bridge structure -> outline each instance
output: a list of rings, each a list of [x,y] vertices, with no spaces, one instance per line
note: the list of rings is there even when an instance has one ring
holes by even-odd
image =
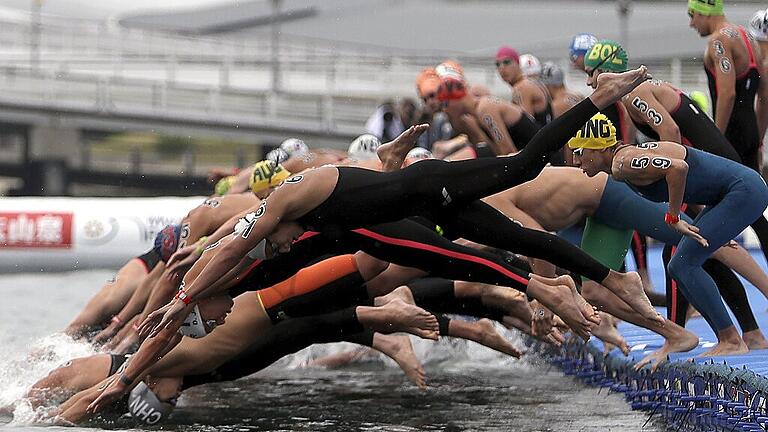
[[[262,150],[289,137],[300,137],[315,147],[345,148],[348,142],[364,130],[365,121],[383,100],[415,96],[413,80],[420,70],[450,57],[461,61],[470,82],[483,84],[499,97],[506,97],[510,90],[498,77],[489,58],[457,51],[397,50],[372,45],[323,41],[301,37],[283,37],[278,45],[265,38],[235,38],[224,36],[192,36],[123,27],[110,22],[92,22],[43,16],[14,18],[0,16],[0,165],[3,175],[21,178],[24,185],[14,193],[29,195],[69,195],[73,182],[154,189],[154,193],[200,194],[209,187],[203,180],[208,167],[194,163],[195,155],[184,155],[180,167],[154,166],[143,162],[150,158],[131,152],[101,160],[88,150],[92,138],[117,132],[140,131],[188,137],[218,137],[252,143],[255,149],[251,157],[258,157]],[[646,60],[657,78],[667,80],[686,90],[705,90],[705,78],[697,61],[671,60]],[[569,69],[565,59],[552,59],[563,64],[569,85],[586,92],[583,74]],[[232,166],[251,162],[241,155],[233,155]]]

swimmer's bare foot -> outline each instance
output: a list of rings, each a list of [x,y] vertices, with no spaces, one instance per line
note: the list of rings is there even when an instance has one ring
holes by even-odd
[[[618,331],[615,325],[615,319],[611,316],[603,312],[600,312],[601,318],[601,323],[592,329],[592,334],[601,340],[606,344],[606,354],[609,352],[608,345],[618,347],[626,357],[629,353],[629,347],[626,341]]]
[[[750,350],[741,338],[737,340],[720,340],[717,345],[711,349],[699,355],[698,357],[709,357],[744,354]]]
[[[754,330],[742,333],[742,338],[750,350],[757,350],[768,349],[768,342],[764,336],[761,330],[759,328]]]
[[[600,283],[614,293],[622,300],[643,317],[656,323],[660,326],[663,326],[665,322],[664,318],[654,309],[644,291],[641,278],[636,272],[619,273],[611,270],[609,275]]]
[[[697,336],[684,328],[679,327],[677,331],[666,337],[664,345],[658,350],[646,356],[634,365],[635,370],[639,370],[647,364],[652,364],[652,371],[655,371],[658,366],[666,361],[667,357],[670,353],[690,351],[698,346],[699,340]]]
[[[415,304],[414,298],[412,293],[409,287],[405,286],[401,286],[385,295],[376,297],[374,300],[374,306],[382,306],[396,299],[399,299],[407,303],[411,304]]]
[[[652,78],[645,66],[642,65],[638,68],[621,73],[614,73],[604,72],[599,74],[597,78],[597,86],[595,90],[589,97],[597,108],[601,110],[609,106],[631,91],[643,82]]]
[[[386,172],[399,170],[402,166],[407,154],[414,146],[419,136],[429,128],[429,124],[419,124],[410,127],[392,141],[380,145],[377,150],[377,154],[382,163],[382,170]]]
[[[379,307],[360,306],[356,308],[359,322],[368,328],[384,333],[405,332],[427,339],[437,340],[439,335],[439,327],[437,319],[433,314],[417,306],[407,303],[400,299],[395,299],[384,305]]]
[[[407,335],[387,335],[379,333],[374,333],[373,342],[372,347],[393,359],[401,368],[411,382],[421,389],[426,389],[426,375],[421,364],[414,353],[410,339]]]
[[[544,283],[534,278],[529,280],[528,290],[528,294],[535,298],[554,313],[561,317],[573,332],[585,340],[588,340],[591,328],[594,324],[586,319],[577,305],[570,288],[564,285],[552,286]]]
[[[520,358],[523,353],[512,345],[511,342],[501,335],[496,329],[492,321],[485,319],[481,319],[474,323],[478,331],[478,339],[475,341],[485,346],[513,357]],[[454,321],[453,319],[449,325],[452,325]]]
[[[525,295],[521,292],[511,288],[492,285],[484,285],[481,297],[482,303],[488,306],[496,307],[505,311],[509,315],[517,317],[523,320],[531,321],[533,312]]]

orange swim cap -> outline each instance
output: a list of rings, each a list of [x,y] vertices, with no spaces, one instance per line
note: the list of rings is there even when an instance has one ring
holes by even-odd
[[[419,96],[423,97],[430,93],[436,93],[439,87],[440,83],[440,79],[435,69],[430,67],[425,69],[421,71],[416,80],[416,86]]]

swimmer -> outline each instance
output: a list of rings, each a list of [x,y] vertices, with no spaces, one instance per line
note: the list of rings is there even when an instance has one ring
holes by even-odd
[[[536,124],[541,128],[552,120],[552,110],[548,95],[545,88],[540,84],[535,81],[524,76],[521,68],[520,57],[515,49],[507,46],[503,46],[496,52],[495,62],[498,73],[502,80],[511,86],[513,94],[512,102],[521,106],[522,109],[533,118]]]
[[[477,199],[532,178],[543,168],[544,154],[561,146],[564,136],[580,121],[613,102],[647,78],[647,71],[642,67],[632,72],[610,76],[602,74],[601,84],[591,96],[545,129],[517,156],[504,158],[490,158],[450,163],[435,161],[423,161],[400,171],[384,173],[341,167],[323,167],[286,181],[283,187],[276,189],[261,209],[253,209],[255,216],[240,236],[218,249],[218,253],[194,281],[179,293],[179,298],[156,313],[144,323],[149,327],[172,329],[180,324],[178,317],[195,301],[220,289],[218,280],[236,266],[247,253],[261,254],[268,243],[275,246],[278,252],[288,252],[293,241],[309,228],[325,230],[368,225],[399,219],[414,213],[415,208],[423,208],[442,225],[463,225],[453,223],[469,208],[473,209],[473,222],[477,223],[490,216],[489,210],[475,204]],[[577,249],[564,245],[538,252],[540,257],[601,282],[648,319],[663,321],[653,309],[644,294],[637,275],[616,273],[600,265]],[[563,287],[560,295],[550,296],[555,292],[532,279],[527,286],[527,292],[559,315],[573,328],[583,328],[585,316],[571,303],[563,303],[571,289]],[[408,130],[395,141],[379,147],[379,156],[383,161],[388,158],[403,159],[417,137],[427,126],[423,125]],[[497,236],[464,229],[462,237],[493,246],[500,241]],[[357,190],[364,185],[376,188],[377,194],[368,201],[360,201],[364,196],[357,192],[353,196],[343,192],[349,188]],[[404,196],[400,192],[384,193],[387,189],[373,185],[381,180],[391,187],[420,193]],[[438,200],[434,201],[429,180],[442,177]],[[450,179],[458,180],[474,171],[483,172],[483,176],[473,176],[471,182],[452,185]],[[508,225],[508,219],[493,214],[493,220],[481,226]],[[518,282],[503,284],[523,290],[525,285]],[[411,176],[420,186],[405,184]],[[534,257],[537,253],[532,244],[532,253],[525,254]],[[161,314],[167,315],[155,325]],[[553,241],[557,238],[540,233]],[[341,214],[334,208],[345,208]],[[345,203],[353,198],[354,204]]]
[[[584,57],[589,50],[598,41],[597,37],[589,33],[580,33],[573,37],[569,46],[569,59],[573,68],[580,71],[584,71]]]
[[[576,93],[570,91],[565,87],[564,80],[564,74],[561,68],[552,62],[547,62],[543,65],[540,79],[541,83],[545,85],[551,97],[552,110],[554,118],[558,117],[581,101],[585,97]]]
[[[467,93],[467,83],[461,71],[446,67],[440,78],[440,86],[438,90],[438,99],[443,103],[444,109],[456,131],[467,134],[476,146],[477,157],[486,157],[509,154],[522,150],[539,130],[532,118],[517,106],[493,97],[474,98]],[[487,143],[488,147],[483,147],[480,143]]]
[[[690,302],[700,311],[718,336],[718,345],[704,355],[721,355],[746,352],[748,348],[736,330],[721,301],[714,282],[701,267],[711,254],[734,238],[763,212],[768,204],[768,188],[757,173],[735,162],[692,148],[669,142],[650,142],[637,147],[624,144],[610,137],[611,123],[603,117],[596,116],[568,143],[574,150],[574,163],[592,177],[602,171],[610,173],[616,179],[624,182],[648,199],[659,202],[669,201],[669,209],[664,218],[666,223],[684,235],[669,265],[669,270]],[[683,202],[708,205],[691,224],[680,218],[680,208]]]

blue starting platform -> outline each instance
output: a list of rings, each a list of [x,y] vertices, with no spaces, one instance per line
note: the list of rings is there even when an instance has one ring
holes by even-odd
[[[661,419],[672,429],[682,431],[745,432],[768,431],[768,350],[756,350],[742,355],[711,357],[699,357],[714,345],[717,338],[702,318],[693,318],[685,327],[700,337],[699,345],[690,352],[670,354],[670,360],[653,371],[648,366],[635,371],[636,362],[661,347],[664,341],[662,337],[648,330],[626,323],[620,323],[619,330],[632,349],[626,357],[617,348],[605,355],[603,344],[593,337],[589,342],[573,341],[558,349],[541,345],[539,350],[554,364],[558,365],[566,375],[577,377],[588,385],[605,388],[610,391],[622,393],[632,410],[642,410]],[[768,329],[768,300],[752,285],[743,280],[756,319],[762,330]],[[651,249],[648,258],[652,280],[657,291],[663,291],[664,281],[659,249]],[[752,254],[765,269],[765,258],[757,251]],[[660,308],[663,315],[667,312]]]

